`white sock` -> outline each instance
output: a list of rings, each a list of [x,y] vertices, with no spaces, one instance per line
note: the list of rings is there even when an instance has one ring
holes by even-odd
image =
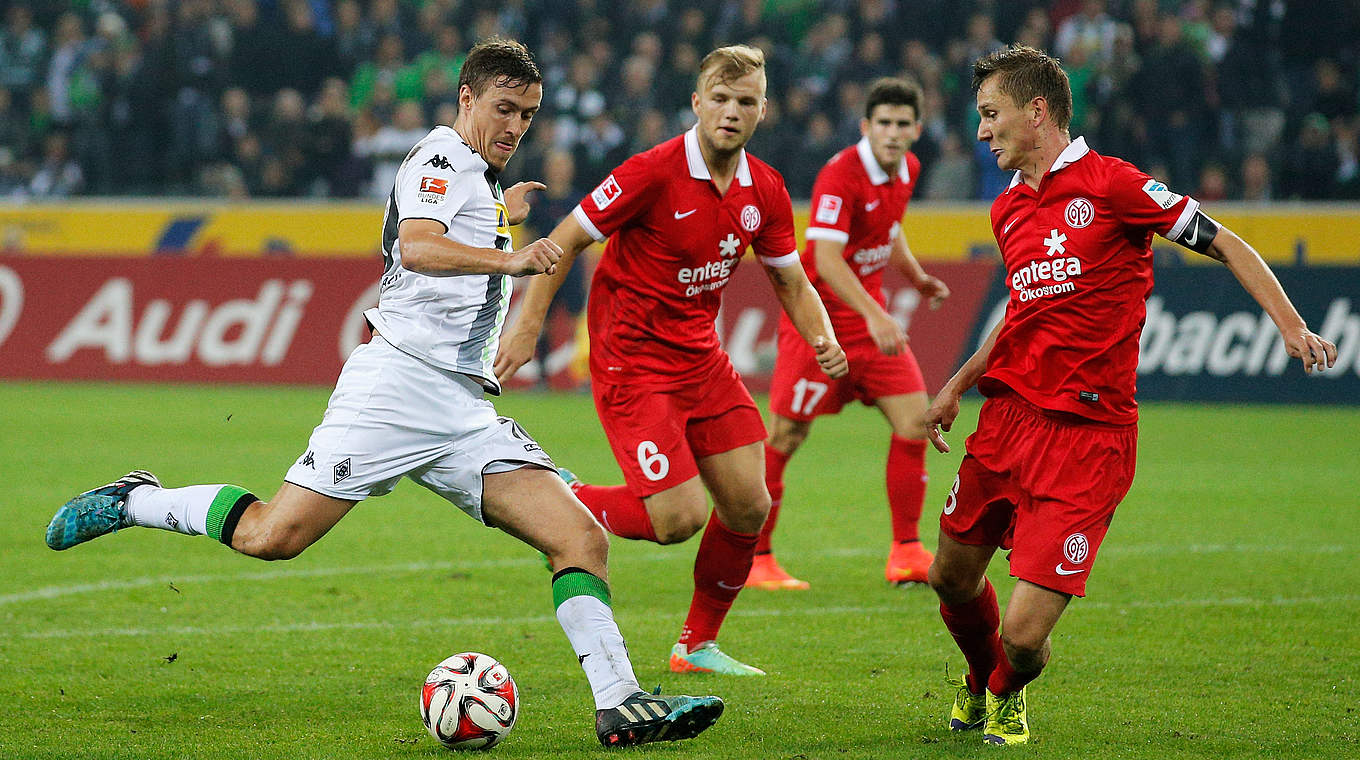
[[[642,690],[635,676],[623,638],[614,619],[611,608],[600,599],[587,594],[570,597],[558,605],[556,612],[557,619],[568,638],[587,677],[595,697],[596,709],[616,708],[629,696]]]
[[[128,497],[127,512],[132,524],[177,532],[189,535],[207,535],[206,525],[208,510],[224,485],[213,485],[198,485],[172,489],[144,486],[134,489]]]

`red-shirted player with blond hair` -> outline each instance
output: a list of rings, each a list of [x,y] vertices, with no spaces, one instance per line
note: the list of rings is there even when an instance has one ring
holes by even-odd
[[[1051,633],[1072,596],[1081,596],[1115,509],[1134,481],[1137,410],[1134,394],[1140,335],[1153,276],[1150,242],[1154,233],[1225,264],[1279,328],[1287,353],[1302,360],[1306,373],[1335,365],[1337,347],[1310,331],[1263,260],[1251,246],[1203,213],[1195,199],[1177,194],[1125,161],[1095,153],[1068,133],[1072,103],[1069,79],[1056,60],[1033,48],[1015,45],[977,60],[972,78],[980,120],[977,137],[988,144],[1000,168],[1015,171],[1011,185],[992,204],[991,221],[1008,276],[1010,298],[1003,320],[940,392],[926,414],[929,436],[938,450],[949,451],[942,435],[957,417],[961,395],[975,383],[986,399],[941,517],[941,533],[929,580],[941,599],[941,615],[970,667],[954,698],[950,729],[982,728],[985,742],[1021,745],[1029,740],[1024,691],[1049,660]],[[1018,579],[1001,622],[996,593],[984,573],[997,548],[1010,549],[1010,573]]]
[[[771,430],[766,449],[766,484],[772,498],[771,513],[763,529],[747,585],[770,589],[806,589],[810,585],[787,574],[775,559],[770,542],[782,502],[784,466],[806,438],[816,416],[838,413],[846,403],[856,399],[879,408],[892,429],[885,474],[893,538],[885,567],[885,578],[892,583],[925,583],[932,556],[919,541],[918,528],[926,486],[925,382],[902,327],[888,312],[882,285],[883,272],[889,265],[906,277],[934,308],[950,294],[944,282],[926,273],[912,254],[900,226],[921,169],[920,162],[909,148],[920,137],[922,92],[914,82],[886,77],[871,84],[861,125],[862,140],[836,154],[820,172],[815,182],[803,264],[825,305],[851,366],[848,376],[835,380],[823,377],[813,355],[786,317],[780,319],[777,357],[771,388]]]
[[[680,542],[705,529],[694,564],[694,592],[689,613],[669,660],[672,671],[762,676],[765,672],[736,660],[716,647],[717,632],[747,577],[759,532],[771,506],[763,480],[765,429],[758,410],[719,342],[714,326],[723,290],[747,247],[753,247],[794,327],[813,350],[819,367],[832,378],[846,374],[847,363],[821,301],[800,265],[789,196],[779,173],[743,150],[766,110],[764,56],[758,49],[740,45],[716,49],[703,59],[691,105],[699,123],[690,131],[630,158],[613,171],[549,236],[564,250],[556,275],[535,279],[527,290],[517,321],[507,333],[493,367],[505,379],[530,358],[548,306],[576,254],[594,241],[609,240],[593,278],[588,307],[592,389],[598,413],[627,485],[607,487],[581,484],[564,471],[576,494],[611,534],[665,544]],[[710,492],[715,505],[711,516],[707,501]]]

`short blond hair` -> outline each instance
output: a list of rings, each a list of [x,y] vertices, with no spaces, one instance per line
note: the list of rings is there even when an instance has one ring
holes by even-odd
[[[765,68],[765,55],[759,48],[747,45],[732,45],[714,49],[701,60],[696,89],[702,90],[705,84],[726,84],[758,71],[763,75]]]

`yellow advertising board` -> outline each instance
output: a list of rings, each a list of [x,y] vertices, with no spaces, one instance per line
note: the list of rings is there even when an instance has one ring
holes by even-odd
[[[0,253],[63,256],[113,255],[118,256],[174,255],[236,257],[286,256],[307,257],[376,255],[379,250],[383,207],[379,202],[318,203],[309,201],[229,203],[172,201],[90,201],[67,205],[43,204],[0,205]],[[1209,210],[1218,219],[1254,245],[1271,262],[1291,263],[1301,255],[1309,263],[1355,264],[1360,261],[1360,204],[1217,204]],[[921,260],[957,261],[996,254],[986,204],[935,205],[921,203],[910,206],[904,222],[908,242]],[[806,203],[795,204],[795,220],[800,236],[809,216]]]

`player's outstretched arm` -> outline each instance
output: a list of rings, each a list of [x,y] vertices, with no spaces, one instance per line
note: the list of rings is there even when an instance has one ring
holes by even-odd
[[[1244,288],[1273,320],[1280,332],[1288,355],[1302,360],[1305,372],[1320,371],[1335,365],[1337,350],[1334,344],[1310,331],[1269,267],[1255,249],[1226,227],[1220,227],[1204,254],[1225,263]]]
[[[813,347],[822,370],[833,379],[841,377],[848,373],[848,364],[843,350],[839,345],[823,303],[808,279],[805,272],[795,256],[793,262],[785,266],[764,266],[784,310],[804,340]]]
[[[546,239],[557,247],[561,255],[554,270],[545,276],[531,279],[518,309],[518,315],[503,334],[493,368],[498,380],[504,382],[533,357],[535,346],[553,298],[565,279],[577,255],[593,242],[592,238],[572,215],[567,215]]]
[[[906,348],[907,338],[901,325],[888,314],[868,292],[843,257],[845,243],[835,240],[817,239],[813,247],[818,275],[844,303],[859,314],[865,321],[867,329],[879,351],[887,355],[897,355]]]
[[[903,233],[899,232],[897,237],[893,242],[890,261],[908,280],[919,293],[928,300],[929,308],[937,309],[950,294],[950,290],[943,281],[927,273],[912,253]]]
[[[948,432],[959,413],[959,400],[966,391],[975,385],[985,372],[988,357],[1003,323],[999,321],[980,347],[949,380],[933,400],[925,415],[927,435],[933,446],[943,454],[951,450],[940,431]]]
[[[411,271],[433,276],[451,276],[473,274],[504,274],[522,276],[552,271],[561,256],[560,248],[550,240],[540,239],[510,254],[495,248],[481,248],[460,243],[443,236],[447,228],[440,222],[428,219],[406,219],[398,227],[402,266]]]

